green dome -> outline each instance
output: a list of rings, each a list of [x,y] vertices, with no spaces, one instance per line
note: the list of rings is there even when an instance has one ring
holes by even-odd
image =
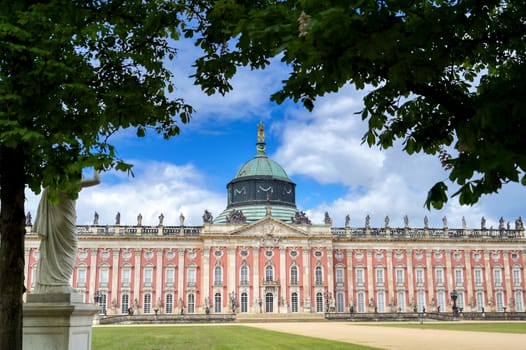
[[[239,170],[236,175],[234,179],[238,179],[243,177],[260,176],[269,176],[277,179],[281,179],[287,181],[291,181],[288,176],[284,169],[276,162],[270,159],[264,154],[262,155],[258,153],[254,158],[243,165]]]

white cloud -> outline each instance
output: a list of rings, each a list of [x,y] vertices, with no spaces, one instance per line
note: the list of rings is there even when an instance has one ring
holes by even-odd
[[[159,221],[158,216],[163,212],[165,225],[179,225],[179,217],[182,212],[186,218],[185,225],[202,225],[202,213],[207,209],[217,216],[225,207],[225,199],[223,194],[218,194],[206,189],[204,176],[193,166],[189,164],[181,166],[167,163],[134,161],[136,177],[123,179],[121,174],[110,173],[102,174],[102,184],[82,190],[77,201],[77,224],[92,224],[95,210],[99,215],[99,225],[111,225],[115,223],[116,213],[121,212],[121,225],[136,225],[138,213],[142,214],[144,225],[156,225]],[[38,200],[38,196],[28,192],[27,210],[35,217]],[[119,177],[120,183],[112,184],[113,177]]]

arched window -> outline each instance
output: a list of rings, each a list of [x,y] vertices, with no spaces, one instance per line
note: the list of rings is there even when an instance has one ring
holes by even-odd
[[[126,294],[122,294],[121,299],[121,313],[124,314],[128,314],[129,312],[129,295],[125,293]]]
[[[221,313],[222,307],[222,298],[220,293],[216,293],[214,297],[214,312],[217,313]]]
[[[249,279],[248,280],[249,271],[248,266],[244,265],[240,267],[240,281],[241,285],[248,285]]]
[[[290,283],[293,285],[297,285],[298,283],[298,270],[297,266],[292,266],[290,269]]]
[[[270,293],[266,293],[265,298],[265,312],[270,313],[274,312],[273,311],[273,294],[269,292]]]
[[[291,294],[291,311],[294,312],[298,312],[298,294],[295,292]]]
[[[173,312],[173,294],[169,293],[167,293],[165,299],[165,313],[168,314],[174,313]]]
[[[188,294],[187,299],[187,312],[191,314],[195,313],[195,295],[191,293],[192,294]]]
[[[267,265],[265,269],[265,280],[268,282],[270,282],[274,280],[273,267],[271,265]]]
[[[243,313],[247,313],[248,311],[248,294],[244,292],[244,293],[241,294],[241,312]]]
[[[323,284],[323,270],[321,266],[316,266],[315,271],[315,281],[316,285],[320,285]]]
[[[143,312],[146,314],[152,313],[151,312],[151,294],[149,293],[148,293],[144,294]]]
[[[318,292],[316,295],[316,312],[323,312],[323,297],[322,293]]]
[[[214,269],[214,283],[217,284],[222,284],[222,268],[220,266],[216,266]]]

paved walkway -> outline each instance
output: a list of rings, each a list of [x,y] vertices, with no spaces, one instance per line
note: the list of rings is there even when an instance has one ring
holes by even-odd
[[[306,322],[304,323],[247,323],[242,325],[283,332],[359,344],[385,349],[402,350],[440,350],[444,349],[467,350],[513,350],[526,350],[526,334],[514,334],[454,331],[418,329],[370,326],[362,324],[343,322]]]

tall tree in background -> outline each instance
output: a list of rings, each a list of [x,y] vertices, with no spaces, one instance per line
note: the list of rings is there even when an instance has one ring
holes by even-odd
[[[185,14],[184,4],[160,0],[136,1],[108,1],[54,0],[41,2],[25,0],[1,0],[0,5],[0,126],[0,233],[0,349],[22,349],[22,296],[24,277],[24,192],[26,185],[38,194],[43,186],[58,190],[68,189],[68,184],[79,180],[83,168],[130,170],[130,165],[117,158],[114,148],[109,142],[109,137],[119,129],[135,128],[138,136],[143,136],[148,128],[168,138],[179,133],[179,124],[188,122],[192,108],[179,99],[170,98],[172,76],[162,62],[174,56],[176,50],[168,45],[184,27],[181,17]]]
[[[337,91],[347,84],[354,84],[357,88],[371,90],[364,99],[364,108],[360,114],[370,127],[363,140],[369,144],[389,149],[397,139],[402,139],[406,153],[423,152],[439,156],[445,169],[449,171],[449,179],[460,188],[452,195],[459,195],[460,204],[475,204],[482,195],[498,191],[507,182],[519,182],[526,185],[526,31],[526,3],[517,1],[485,0],[417,0],[384,1],[368,0],[232,1],[224,0],[203,11],[207,14],[196,29],[203,35],[197,42],[206,54],[197,61],[196,81],[209,93],[226,92],[231,88],[229,82],[239,65],[263,69],[272,57],[277,57],[290,66],[291,73],[271,99],[279,103],[287,99],[301,102],[311,111],[318,96]],[[443,181],[431,187],[426,202],[427,207],[441,208],[448,199],[447,186]]]

